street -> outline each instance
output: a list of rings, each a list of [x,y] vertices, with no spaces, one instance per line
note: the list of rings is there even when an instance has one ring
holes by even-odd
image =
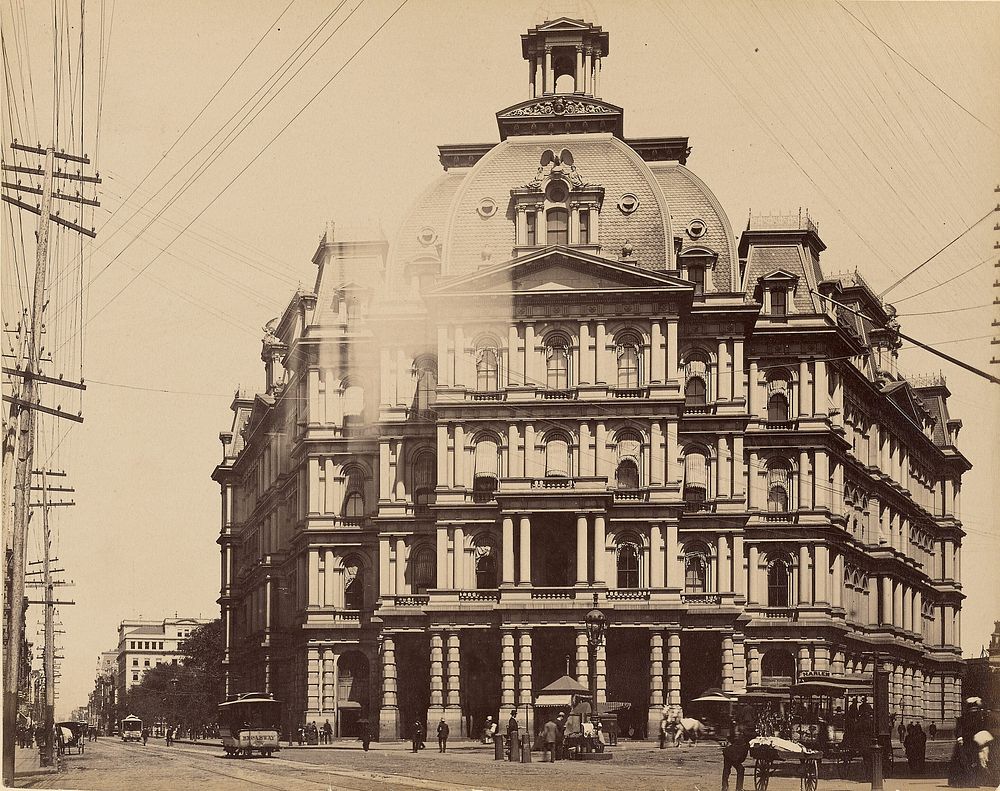
[[[367,791],[377,789],[439,789],[443,791],[487,791],[517,789],[532,791],[603,789],[637,791],[704,791],[721,787],[721,754],[715,742],[661,751],[652,743],[627,743],[614,750],[612,761],[542,763],[537,752],[529,765],[492,761],[492,750],[475,743],[459,742],[442,756],[433,743],[416,756],[400,743],[374,748],[367,754],[350,742],[327,748],[286,748],[275,758],[246,760],[226,759],[217,744],[178,744],[168,749],[159,739],[144,746],[105,739],[88,744],[85,754],[65,756],[62,772],[20,778],[16,787],[110,791],[124,791],[139,787],[151,791],[172,791],[194,787],[233,791],[259,787],[284,791]],[[887,779],[886,791],[947,788],[947,781],[942,777],[934,779]],[[860,791],[869,787],[864,783],[825,778],[819,782],[821,791]],[[796,777],[774,777],[768,787],[774,791],[791,791],[801,788]],[[753,788],[752,759],[747,762],[746,788]]]

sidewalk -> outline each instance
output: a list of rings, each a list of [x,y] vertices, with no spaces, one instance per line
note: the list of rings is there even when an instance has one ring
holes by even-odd
[[[304,744],[300,745],[296,742],[289,743],[283,740],[279,742],[280,751],[293,750],[342,750],[363,751],[362,742],[356,739],[346,737],[335,739],[333,743],[312,745]],[[474,751],[481,750],[492,754],[493,749],[492,745],[485,745],[473,740],[463,739],[459,741],[448,740],[448,751]],[[371,741],[371,751],[412,751],[412,745],[410,741],[395,740],[386,742]],[[173,739],[176,744],[204,745],[222,747],[222,742],[218,739],[202,739],[198,740],[182,739]],[[436,740],[433,744],[426,742],[426,749],[437,749]],[[163,741],[162,737],[158,739],[149,741]]]
[[[57,758],[57,765],[49,767],[42,767],[40,764],[40,754],[38,748],[23,748],[17,747],[15,753],[15,779],[47,774],[53,774],[59,772]]]

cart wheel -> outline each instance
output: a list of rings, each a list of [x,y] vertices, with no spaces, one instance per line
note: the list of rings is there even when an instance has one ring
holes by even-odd
[[[769,778],[770,762],[766,760],[756,759],[754,767],[754,785],[755,791],[766,791],[768,786]]]
[[[803,764],[803,774],[801,782],[801,787],[802,791],[816,791],[818,783],[819,764],[819,760],[806,760]]]

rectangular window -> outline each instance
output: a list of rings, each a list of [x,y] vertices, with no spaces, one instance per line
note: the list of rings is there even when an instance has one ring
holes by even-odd
[[[590,243],[590,211],[581,211],[579,214],[579,244],[586,245]]]
[[[138,660],[137,658],[133,658],[132,663],[133,666],[136,667],[138,666]]]
[[[548,209],[546,216],[546,245],[561,245],[566,246],[569,242],[569,215],[568,210],[558,207]]]
[[[784,289],[774,289],[771,293],[771,314],[774,316],[785,316],[787,312],[786,293]]]
[[[690,268],[688,272],[688,278],[694,285],[694,292],[695,296],[704,294],[705,280],[705,269],[699,266]]]
[[[130,641],[130,649],[133,650],[135,649],[135,641]]]
[[[535,212],[526,212],[526,234],[525,245],[532,246],[537,244],[537,233],[536,220],[537,216]]]
[[[149,661],[148,659],[144,661],[144,667],[150,667],[150,659]]]

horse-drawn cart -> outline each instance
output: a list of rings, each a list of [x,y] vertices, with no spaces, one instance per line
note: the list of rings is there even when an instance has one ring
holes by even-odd
[[[750,756],[754,758],[754,791],[766,791],[771,776],[796,776],[800,778],[802,791],[815,791],[818,783],[821,753],[796,742],[775,737],[758,737],[750,741]],[[793,762],[798,762],[797,768]]]

